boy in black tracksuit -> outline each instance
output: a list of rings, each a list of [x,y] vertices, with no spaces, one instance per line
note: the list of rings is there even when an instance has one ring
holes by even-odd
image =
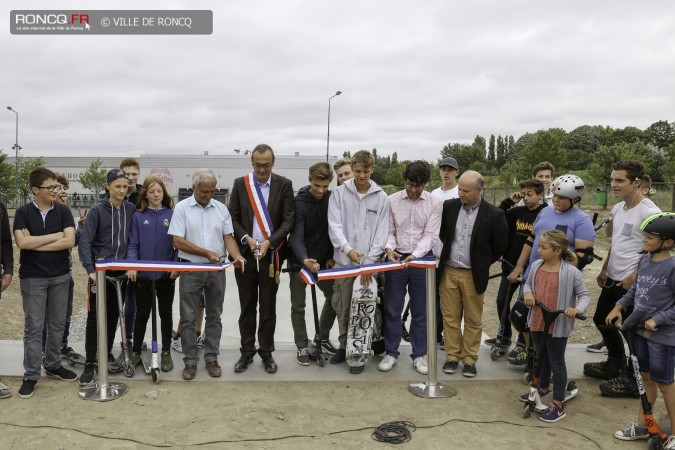
[[[500,203],[499,208],[505,211],[508,228],[508,246],[503,256],[512,266],[502,263],[502,276],[496,301],[498,314],[501,319],[505,304],[510,305],[513,294],[517,290],[517,286],[512,286],[507,277],[511,272],[516,264],[527,239],[532,233],[534,222],[540,211],[548,205],[543,201],[544,186],[541,181],[534,179],[528,179],[519,183],[520,191],[513,194]],[[509,316],[507,311],[502,342],[508,346],[511,342],[512,332]],[[517,362],[518,351],[524,347],[524,340],[522,334],[519,334],[516,348],[511,351],[507,357],[509,361]],[[485,340],[486,344],[491,345],[495,344],[495,338]],[[519,200],[523,200],[524,206],[513,207]]]

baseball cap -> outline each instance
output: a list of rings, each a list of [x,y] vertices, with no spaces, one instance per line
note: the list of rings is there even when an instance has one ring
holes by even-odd
[[[458,169],[458,165],[457,160],[453,157],[447,157],[443,159],[442,159],[438,167],[449,166],[455,169]]]
[[[106,183],[109,184],[116,180],[120,178],[123,178],[128,179],[127,174],[123,171],[120,169],[112,169],[108,171],[106,178]]]

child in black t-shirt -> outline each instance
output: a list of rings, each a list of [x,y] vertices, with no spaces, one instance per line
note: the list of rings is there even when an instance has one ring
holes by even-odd
[[[512,271],[514,266],[517,262],[525,242],[532,232],[534,222],[539,213],[547,204],[543,201],[544,191],[544,186],[542,182],[533,178],[519,182],[520,191],[514,193],[499,204],[499,208],[505,211],[507,223],[509,228],[507,249],[503,256],[512,266],[502,263],[502,269],[503,273],[496,300],[498,314],[501,319],[505,304],[510,304],[513,295],[517,288],[507,279],[507,275]],[[507,359],[514,364],[520,364],[526,362],[524,348],[525,344],[522,334],[519,334],[517,343],[513,350],[507,355]],[[510,346],[512,334],[511,322],[509,320],[507,311],[502,342]],[[489,345],[494,345],[496,341],[494,337],[484,342]],[[512,207],[521,200],[525,206]],[[523,352],[523,358],[518,357]]]

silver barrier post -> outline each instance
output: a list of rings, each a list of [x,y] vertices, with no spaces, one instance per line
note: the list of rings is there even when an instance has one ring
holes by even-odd
[[[98,355],[98,383],[80,388],[79,395],[83,400],[104,401],[110,401],[120,397],[128,392],[128,387],[122,383],[108,383],[108,362],[107,339],[106,287],[106,271],[96,271],[96,284],[97,294],[96,299],[97,333]]]
[[[413,383],[409,385],[409,391],[415,395],[427,398],[445,398],[454,397],[457,393],[456,389],[448,386],[444,383],[437,381],[437,360],[436,337],[436,291],[435,276],[436,268],[426,268],[426,275],[427,305],[427,325],[428,369],[428,380],[424,383]]]

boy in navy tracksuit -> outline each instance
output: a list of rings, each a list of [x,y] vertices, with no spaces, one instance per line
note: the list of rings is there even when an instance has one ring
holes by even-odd
[[[534,178],[525,180],[519,183],[520,191],[513,194],[500,203],[499,208],[505,211],[509,231],[507,239],[509,244],[503,256],[512,266],[502,263],[502,273],[507,275],[502,276],[496,301],[498,314],[501,319],[505,304],[510,304],[513,295],[518,286],[512,286],[507,277],[517,262],[525,242],[532,232],[534,222],[539,213],[547,204],[543,202],[544,186],[542,182]],[[524,348],[524,340],[522,334],[519,334],[517,345],[507,356],[510,362],[519,363],[518,355]],[[507,312],[502,343],[510,346],[512,334],[511,323]],[[489,345],[494,345],[497,339],[493,338],[484,342]],[[524,206],[512,207],[520,200],[524,202]]]

